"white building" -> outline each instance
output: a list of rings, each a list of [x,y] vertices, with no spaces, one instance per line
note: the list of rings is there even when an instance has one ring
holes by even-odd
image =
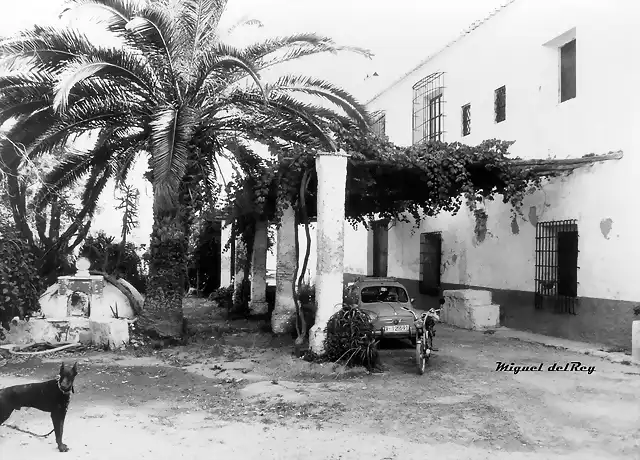
[[[640,220],[636,202],[640,194],[640,120],[638,107],[640,92],[640,6],[629,0],[514,0],[428,59],[369,101],[368,109],[384,111],[386,134],[395,144],[408,145],[430,138],[473,145],[490,138],[517,141],[510,150],[522,159],[571,158],[622,150],[623,159],[596,163],[545,185],[543,191],[528,197],[523,205],[524,217],[512,220],[509,207],[498,200],[486,203],[486,228],[465,208],[456,215],[445,214],[425,220],[412,235],[412,225],[399,223],[368,238],[368,272],[401,278],[420,304],[434,301],[428,293],[465,286],[492,290],[495,303],[500,303],[502,325],[551,335],[629,348],[633,307],[640,303],[640,286],[634,264],[640,259]],[[359,247],[354,253],[345,243],[345,266],[364,266],[350,261],[364,258]]]

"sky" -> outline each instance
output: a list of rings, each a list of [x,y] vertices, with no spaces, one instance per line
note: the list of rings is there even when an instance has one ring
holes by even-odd
[[[485,17],[506,0],[396,0],[392,2],[376,0],[229,0],[221,26],[231,26],[241,19],[259,19],[264,25],[263,29],[242,30],[246,39],[302,32],[314,32],[331,37],[341,45],[366,48],[375,55],[370,59],[351,53],[346,53],[308,58],[298,63],[281,67],[282,73],[297,73],[326,79],[348,90],[363,103],[457,36],[472,23]],[[56,21],[64,0],[0,0],[0,35],[6,36],[37,23],[43,25]],[[113,209],[113,189],[104,194],[100,201],[99,211],[92,226],[92,233],[100,229],[118,238],[121,230],[121,214]],[[145,180],[136,181],[141,193],[140,200],[140,224],[130,237],[136,243],[148,243],[151,226],[152,192],[150,185]],[[147,161],[140,161],[131,175],[144,172]],[[375,72],[377,77],[365,78]]]
[[[261,20],[265,27],[258,33],[269,36],[300,32],[316,32],[330,37],[340,44],[365,48],[375,54],[371,60],[352,53],[311,58],[282,70],[286,72],[299,73],[325,78],[347,89],[364,102],[426,57],[436,51],[458,35],[473,22],[483,18],[506,0],[396,0],[392,2],[377,0],[230,0],[222,23],[231,24],[244,17]],[[64,0],[0,0],[0,34],[5,35],[36,23],[42,23],[55,20]],[[379,77],[365,78],[375,72],[379,73]]]

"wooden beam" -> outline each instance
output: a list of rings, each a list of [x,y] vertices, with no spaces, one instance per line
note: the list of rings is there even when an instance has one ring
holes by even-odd
[[[517,166],[558,166],[562,165],[575,166],[577,167],[581,165],[595,163],[601,161],[615,160],[623,158],[623,151],[619,150],[618,151],[614,151],[601,155],[596,155],[578,158],[560,159],[549,159],[541,160],[543,159],[525,160],[515,160],[511,163]]]

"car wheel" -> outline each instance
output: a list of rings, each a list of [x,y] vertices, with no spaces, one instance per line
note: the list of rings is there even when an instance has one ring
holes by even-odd
[[[410,340],[413,347],[415,347],[417,340],[416,336],[412,336],[411,338],[410,336]]]

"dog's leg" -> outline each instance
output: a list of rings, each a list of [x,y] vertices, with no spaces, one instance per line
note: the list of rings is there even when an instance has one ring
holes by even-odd
[[[0,425],[4,423],[9,417],[13,411],[13,409],[5,406],[4,405],[0,405]]]
[[[55,410],[51,413],[51,417],[55,433],[56,441],[58,448],[60,452],[66,452],[70,449],[62,442],[64,423],[66,414],[66,411],[62,410]]]

